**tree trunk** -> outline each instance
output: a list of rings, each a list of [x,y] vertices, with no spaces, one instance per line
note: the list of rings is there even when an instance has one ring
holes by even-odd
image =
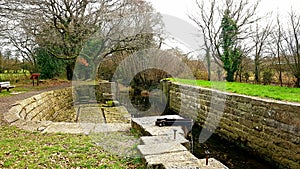
[[[279,78],[281,88],[283,85],[282,75],[282,71],[280,67],[279,74]]]
[[[257,64],[255,64],[255,81],[258,83],[260,83],[260,78],[259,65]]]
[[[235,73],[231,71],[227,71],[226,81],[227,80],[229,82],[234,82],[234,75]]]
[[[281,87],[283,86],[282,73],[281,63],[280,52],[280,47],[278,41],[277,43],[277,53],[278,59],[279,73],[279,79]]]
[[[208,81],[211,81],[211,62],[210,57],[211,59],[210,54],[210,52],[208,47],[207,46],[206,53],[207,66],[208,72]]]
[[[300,88],[300,77],[296,77],[297,80],[296,81],[295,87]]]
[[[209,59],[207,62],[208,66],[207,64],[208,74],[208,81],[211,81],[211,63]]]
[[[76,62],[72,61],[68,63],[67,62],[66,70],[67,78],[68,80],[72,80],[73,76],[74,69],[75,63]]]

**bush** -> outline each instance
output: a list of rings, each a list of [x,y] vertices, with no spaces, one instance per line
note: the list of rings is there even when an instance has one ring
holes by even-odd
[[[266,85],[270,84],[272,81],[273,73],[269,71],[267,71],[263,73],[263,84]]]
[[[247,83],[250,77],[250,74],[247,72],[244,73],[244,77],[246,81]]]

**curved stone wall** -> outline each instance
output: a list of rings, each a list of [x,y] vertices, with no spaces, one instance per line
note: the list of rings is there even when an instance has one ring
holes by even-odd
[[[11,123],[18,120],[33,121],[41,121],[64,122],[76,122],[76,113],[73,105],[72,88],[66,88],[58,90],[45,92],[23,100],[16,102],[13,106],[5,116],[7,121]]]
[[[222,92],[210,89],[203,88],[195,86],[185,85],[175,83],[168,81],[162,81],[162,87],[168,99],[168,105],[170,109],[182,115],[189,116],[187,115],[197,113],[197,123],[204,128],[204,123],[210,124],[206,120],[209,114],[212,116],[222,115],[221,119],[214,133],[223,137],[257,153],[260,157],[272,162],[275,162],[279,168],[300,168],[300,103],[294,103],[278,101]],[[219,109],[218,103],[224,103],[224,110]],[[216,97],[212,103],[212,96]]]
[[[98,103],[95,103],[95,97],[90,97],[90,92],[94,92],[97,87],[88,85],[78,88],[73,87],[42,93],[21,101],[16,102],[9,111],[4,113],[4,118],[10,125],[18,127],[18,128],[30,131],[36,131],[44,133],[57,133],[88,134],[98,132],[105,132],[128,131],[130,127],[129,121],[130,116],[125,107],[107,107],[103,109],[106,114],[105,117],[105,121]],[[73,98],[73,89],[77,94]],[[77,93],[82,91],[83,93]]]

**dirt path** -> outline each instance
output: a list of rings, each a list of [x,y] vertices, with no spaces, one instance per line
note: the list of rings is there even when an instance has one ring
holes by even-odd
[[[12,107],[10,106],[16,102],[16,101],[23,100],[32,96],[48,91],[59,89],[72,86],[71,85],[71,83],[63,82],[65,83],[56,84],[53,86],[49,86],[48,88],[40,90],[26,92],[26,93],[17,94],[12,96],[6,97],[0,97],[0,125],[2,125],[6,124],[4,119],[3,117],[3,113],[7,111]]]

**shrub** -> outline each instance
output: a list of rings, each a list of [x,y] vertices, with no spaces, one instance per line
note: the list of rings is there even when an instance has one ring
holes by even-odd
[[[271,71],[267,71],[263,73],[263,84],[266,85],[270,84],[272,81],[273,73]]]
[[[250,77],[250,74],[247,72],[245,72],[244,75],[246,81],[247,83]]]

